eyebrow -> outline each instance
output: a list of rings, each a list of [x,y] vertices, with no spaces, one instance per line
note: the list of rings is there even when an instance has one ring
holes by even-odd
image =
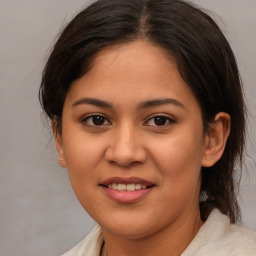
[[[108,108],[113,108],[113,105],[109,103],[98,99],[92,98],[82,98],[78,100],[72,104],[73,107],[83,104],[87,104],[94,105],[99,107]]]
[[[163,99],[155,99],[143,102],[138,105],[138,109],[150,108],[151,107],[163,105],[167,104],[171,104],[182,108],[186,108],[185,107],[182,103],[175,99],[171,98],[167,98]],[[112,104],[105,101],[94,98],[81,98],[73,103],[72,106],[74,107],[79,105],[86,104],[92,105],[105,108],[113,108],[113,106]]]
[[[167,104],[171,104],[182,108],[186,108],[185,107],[182,103],[175,99],[171,98],[166,98],[164,99],[154,99],[149,101],[143,102],[139,104],[138,109],[148,108],[150,107],[163,105]]]

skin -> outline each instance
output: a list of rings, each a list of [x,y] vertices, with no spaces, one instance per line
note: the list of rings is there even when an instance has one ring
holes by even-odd
[[[203,223],[200,218],[199,201],[201,178],[201,166],[212,166],[222,155],[229,132],[230,118],[226,113],[218,113],[208,131],[204,133],[201,111],[198,103],[190,89],[182,79],[178,71],[175,61],[170,58],[163,49],[150,43],[142,41],[136,41],[132,43],[112,46],[105,49],[98,53],[89,72],[73,83],[67,95],[63,110],[62,134],[55,133],[60,165],[68,168],[70,180],[75,193],[81,204],[102,228],[105,244],[103,255],[113,256],[118,255],[180,255],[190,243]],[[149,180],[156,185],[145,198],[134,203],[120,203],[113,200],[106,195],[99,184],[106,179],[113,177],[135,177]],[[112,106],[101,106],[80,99],[91,98],[103,101]],[[168,103],[146,106],[142,103],[165,99],[173,99]],[[92,118],[93,115],[103,116],[102,122],[95,125]],[[157,124],[155,116],[164,116],[164,125]]]

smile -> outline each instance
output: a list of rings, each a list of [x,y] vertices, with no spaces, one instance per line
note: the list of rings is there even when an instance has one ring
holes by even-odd
[[[107,180],[101,183],[100,185],[107,196],[108,197],[113,200],[120,203],[133,203],[143,199],[144,198],[152,191],[155,186],[156,185],[151,182],[147,181],[143,179],[137,178],[136,177],[126,178],[115,177]]]
[[[147,187],[147,185],[143,184],[122,184],[118,183],[120,184],[112,183],[114,184],[108,184],[108,188],[109,188],[120,191],[133,191],[137,190],[146,189]]]

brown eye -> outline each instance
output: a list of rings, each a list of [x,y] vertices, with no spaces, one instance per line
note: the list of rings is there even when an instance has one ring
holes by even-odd
[[[88,117],[87,117],[81,121],[83,122],[83,123],[90,126],[100,126],[109,125],[110,123],[104,116],[98,115],[93,115]]]
[[[152,119],[154,119],[154,122],[156,126],[164,126],[168,120],[167,119],[166,117],[162,116],[158,116]]]
[[[92,123],[95,125],[99,126],[104,124],[105,120],[105,118],[101,116],[93,116],[92,119]]]
[[[149,119],[145,124],[145,125],[149,126],[153,126],[157,127],[166,126],[170,124],[174,123],[176,122],[172,119],[166,116],[162,116],[158,115],[160,116],[156,116]]]

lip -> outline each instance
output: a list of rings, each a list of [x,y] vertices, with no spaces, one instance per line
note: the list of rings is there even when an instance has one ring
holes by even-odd
[[[155,184],[147,180],[136,177],[122,178],[124,177],[113,177],[106,180],[105,180],[99,184],[107,196],[108,197],[113,200],[120,203],[134,203],[143,199],[144,198],[154,190]],[[145,189],[143,189],[132,191],[120,191],[112,189],[107,187],[109,183],[110,184],[114,184],[112,183],[121,184],[138,184],[145,185],[149,186]]]

